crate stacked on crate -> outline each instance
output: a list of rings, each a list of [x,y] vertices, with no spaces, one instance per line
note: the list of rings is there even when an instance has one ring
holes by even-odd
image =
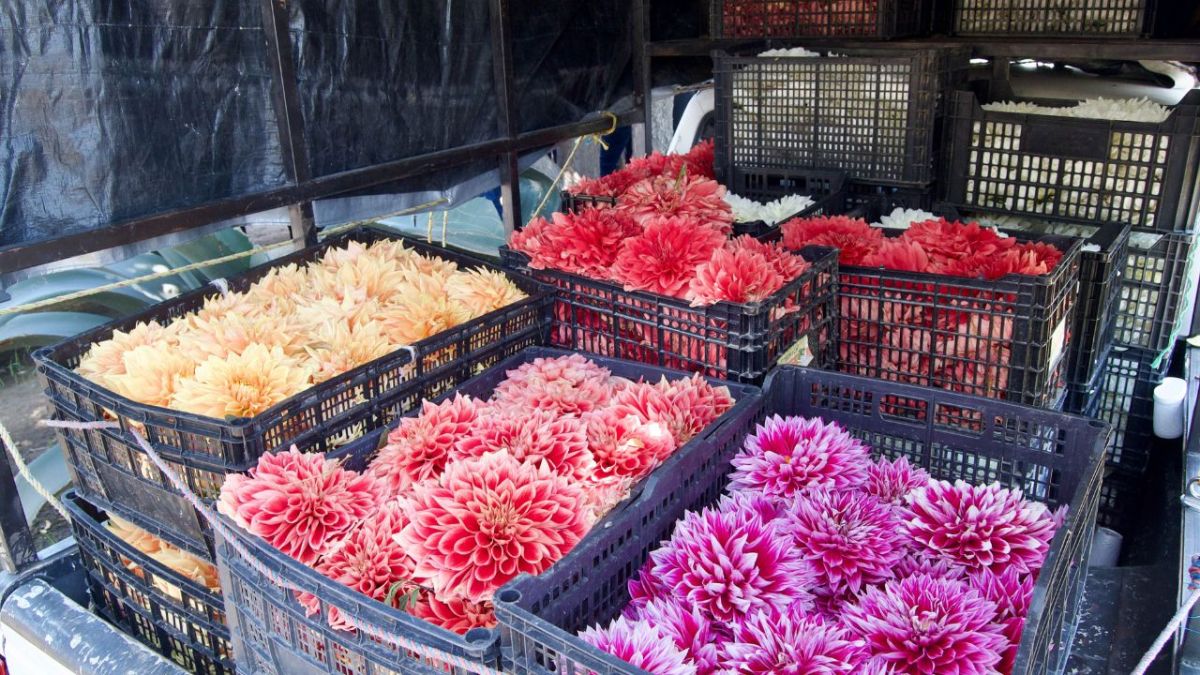
[[[500,308],[454,326],[326,379],[275,404],[251,418],[224,419],[182,412],[133,400],[75,371],[95,343],[148,322],[168,323],[187,316],[190,322],[211,298],[219,305],[264,279],[277,284],[300,265],[329,256],[352,256],[362,247],[403,238],[385,229],[366,227],[347,232],[226,281],[226,290],[200,289],[35,353],[34,357],[56,420],[91,426],[59,430],[78,492],[89,502],[207,560],[214,559],[212,532],[205,522],[147,457],[133,434],[142,435],[202,499],[214,499],[226,474],[248,470],[263,453],[294,445],[303,451],[326,451],[380,426],[422,401],[459,384],[486,367],[530,345],[545,344],[552,298],[545,288],[530,278],[512,274],[470,256],[408,240],[402,246],[426,257],[432,269],[455,263],[463,270],[480,269],[493,280],[506,279],[524,296]],[[336,312],[346,297],[321,310]],[[238,341],[238,326],[226,338]],[[267,326],[268,331],[287,331],[287,327]]]
[[[812,52],[799,47],[741,54],[713,53],[716,94],[716,176],[733,187],[753,177],[761,181],[777,174],[804,168],[843,169],[858,191],[901,190],[928,195],[937,176],[934,168],[936,134],[943,114],[942,92],[965,81],[967,53],[963,48],[902,45],[855,46]]]
[[[1109,424],[1112,428],[1107,457],[1107,466],[1098,512],[1098,523],[1124,535],[1129,543],[1137,540],[1139,524],[1145,522],[1142,509],[1148,489],[1157,484],[1148,471],[1155,442],[1153,430],[1153,390],[1165,377],[1170,364],[1170,354],[1116,345],[1110,351],[1085,401],[1081,414]]]
[[[1027,0],[952,0],[949,32],[954,35],[976,37],[1046,37],[1081,38],[1136,38],[1149,34],[1153,26],[1153,0],[1064,0],[1060,2],[1031,2]]]
[[[905,212],[902,227],[869,226],[863,217],[794,221],[763,237],[767,241],[781,240],[788,246],[852,240],[859,242],[856,250],[840,252],[838,287],[837,371],[1031,405],[1053,406],[1066,391],[1066,356],[1070,350],[1082,243],[1078,238],[1013,232],[1006,239],[978,225],[944,222]],[[990,235],[995,241],[986,245],[982,240],[971,246],[1023,246],[1029,251],[1048,246],[1062,255],[1050,270],[1037,273],[1007,271],[996,278],[937,272],[928,240],[906,241],[913,218],[923,225],[921,236],[955,240],[960,229],[964,237]],[[878,203],[861,211],[872,218],[882,218]]]
[[[232,540],[220,539],[219,567],[239,670],[258,673],[473,672],[464,663],[500,669],[502,665],[498,628],[475,627],[465,633],[452,631],[360,593],[298,561],[225,519]],[[671,454],[648,475],[630,486],[628,495],[592,525],[575,546],[593,551],[592,540],[607,536],[614,523],[623,522],[626,513],[640,506],[651,494],[658,509],[671,510],[725,471],[722,459],[732,453],[762,414],[762,393],[757,387],[707,380],[712,387],[727,387],[733,405]],[[572,353],[550,348],[529,348],[498,364],[440,398],[435,404],[444,405],[457,400],[459,395],[485,400],[512,384],[511,374],[526,366],[538,367],[542,359],[563,359]],[[688,374],[620,360],[589,357],[594,364],[608,370],[614,378],[653,385],[664,378],[674,383],[691,378]],[[365,439],[337,456],[343,467],[359,471],[377,458],[377,444]],[[596,412],[604,403],[588,397],[595,388],[559,394],[582,410]],[[331,608],[338,608],[344,618],[374,629],[346,630],[333,627]],[[306,590],[313,602],[308,607],[296,597],[295,586]],[[409,641],[407,647],[398,647],[395,640],[381,636],[383,632]],[[544,500],[554,488],[543,485],[538,493]],[[635,386],[618,380],[615,386]],[[555,521],[564,533],[568,526]],[[560,379],[548,388],[562,386]],[[529,371],[523,377],[537,378]]]
[[[1106,356],[1114,341],[1131,235],[1130,225],[1120,223],[1100,223],[1092,225],[1073,223],[1056,223],[983,211],[961,214],[952,207],[941,205],[942,210],[952,211],[964,218],[1007,229],[1032,234],[1055,234],[1080,237],[1084,242],[1080,256],[1079,285],[1065,373],[1067,392],[1061,408],[1068,412],[1080,414],[1093,393]]]
[[[936,479],[974,483],[998,482],[1052,508],[1069,504],[1066,524],[1057,531],[1032,594],[1033,602],[1012,654],[1011,672],[1025,675],[1062,672],[1078,619],[1102,476],[1106,426],[1093,420],[1037,408],[825,371],[785,367],[776,370],[767,383],[765,414],[819,418],[842,426],[885,459],[904,458]],[[662,545],[686,511],[714,505],[726,487],[736,447],[725,452],[723,470],[708,474],[685,499],[664,507],[657,493],[671,494],[678,489],[672,480],[656,486],[656,493],[645,493],[604,535],[575,550],[552,571],[537,577],[520,577],[497,593],[496,609],[511,673],[602,673],[641,675],[644,671],[594,647],[576,634],[588,627],[608,625],[630,601],[631,583],[645,569],[649,553]],[[643,602],[655,595],[654,580],[642,579]],[[654,642],[640,649],[653,652]]]
[[[710,32],[716,39],[757,38],[837,37],[850,38],[892,38],[916,35],[925,31],[930,3],[925,0],[835,0],[828,2],[780,2],[776,0],[711,0]]]
[[[233,675],[234,670],[224,606],[217,583],[217,567],[170,546],[151,534],[114,518],[71,492],[63,498],[81,558],[92,601],[101,615],[187,671],[204,675]]]

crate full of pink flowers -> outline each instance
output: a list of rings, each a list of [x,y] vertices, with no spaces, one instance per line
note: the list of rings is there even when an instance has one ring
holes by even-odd
[[[224,525],[219,561],[238,669],[258,673],[479,672],[472,667],[501,668],[499,634],[492,608],[492,594],[516,574],[546,572],[570,551],[602,535],[646,494],[653,494],[663,509],[673,508],[723,468],[721,460],[762,413],[760,389],[624,361],[585,356],[548,348],[529,348],[398,421],[377,444],[364,441],[335,455],[267,454],[252,471],[227,478],[219,503]]]
[[[1107,425],[1086,418],[951,392],[803,368],[781,367],[767,380],[765,420],[724,456],[724,469],[684,500],[664,509],[650,490],[610,528],[539,577],[520,577],[497,592],[495,603],[508,670],[517,674],[602,673],[613,675],[814,672],[837,674],[946,673],[1061,674],[1078,619],[1103,471]],[[892,396],[908,401],[903,409],[884,403]],[[912,607],[922,607],[921,622],[913,622]]]
[[[828,365],[832,356],[837,256],[833,249],[816,246],[793,252],[746,235],[732,236],[733,210],[723,198],[726,190],[712,179],[683,175],[676,179],[665,179],[650,186],[657,199],[619,202],[613,207],[587,206],[573,213],[555,213],[551,220],[537,219],[513,235],[500,255],[505,264],[557,289],[551,341],[555,345],[743,382],[758,382],[783,355],[795,354],[807,364]]]
[[[247,470],[264,453],[295,445],[305,451],[327,451],[380,427],[428,397],[436,396],[526,346],[544,344],[552,296],[544,286],[468,255],[406,239],[386,229],[362,226],[229,279],[222,287],[201,288],[33,354],[56,420],[113,427],[63,429],[61,436],[78,491],[90,501],[195,554],[212,560],[212,533],[203,520],[151,462],[132,434],[142,435],[186,481],[190,490],[206,499],[214,498],[227,472]]]
[[[765,239],[781,240],[786,249],[817,245],[839,248],[837,369],[844,372],[1031,405],[1052,406],[1065,392],[1065,374],[1078,282],[1081,240],[1067,236],[1010,234],[971,223],[934,218],[897,228],[871,227],[863,219],[835,216],[791,220]]]

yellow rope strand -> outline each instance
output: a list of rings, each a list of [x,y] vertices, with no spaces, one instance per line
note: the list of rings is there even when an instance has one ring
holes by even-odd
[[[69,514],[60,501],[43,485],[33,475],[31,471],[21,456],[8,430],[4,425],[0,423],[0,438],[17,468],[18,472],[35,491],[60,513],[64,520],[70,522]]]

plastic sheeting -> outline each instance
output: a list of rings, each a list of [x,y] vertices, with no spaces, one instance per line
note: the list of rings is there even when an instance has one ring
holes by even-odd
[[[253,0],[8,0],[0,10],[0,246],[91,230],[115,222],[265,190],[286,184],[261,2]],[[287,6],[303,149],[314,177],[499,138],[489,5],[481,0],[290,0]],[[576,121],[632,92],[632,34],[628,17],[633,0],[510,0],[518,130],[527,131]],[[333,208],[333,221],[410,201],[399,194],[457,194],[456,186],[494,171],[496,158],[481,158],[472,164],[354,193],[356,208]]]

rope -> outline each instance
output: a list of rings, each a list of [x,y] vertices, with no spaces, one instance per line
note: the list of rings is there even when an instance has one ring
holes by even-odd
[[[70,523],[70,518],[66,509],[53,493],[48,490],[40,481],[36,479],[20,454],[8,430],[4,425],[0,423],[0,438],[17,468],[20,475],[32,488],[61,514],[64,520]]]
[[[1180,608],[1171,619],[1132,671],[1130,675],[1144,675],[1168,640],[1172,638],[1181,624],[1189,615],[1193,606],[1200,600],[1200,588],[1195,588]],[[1196,567],[1197,557],[1193,556],[1193,566],[1189,569],[1189,573],[1192,577],[1192,583],[1189,588],[1196,583],[1196,575],[1191,571]]]
[[[190,489],[141,434],[134,430],[128,430],[130,434],[155,465],[182,495],[244,561],[253,570],[276,585],[296,593],[306,593],[310,591],[282,577],[256,559],[241,542],[237,533],[233,531],[198,497]],[[413,652],[423,658],[445,663],[477,675],[502,675],[502,672],[481,664],[472,662],[461,656],[451,654],[392,633],[374,624],[355,618],[353,622],[354,626],[375,638],[389,643],[398,648]],[[66,422],[47,420],[42,424],[52,427],[83,429],[119,428],[119,424],[112,422]],[[347,618],[355,613],[338,608]],[[324,602],[328,606],[333,607],[330,603]]]
[[[570,168],[583,141],[589,139],[596,143],[607,151],[608,145],[602,137],[613,133],[618,127],[620,117],[609,111],[605,111],[600,114],[610,120],[610,128],[606,131],[577,137],[572,148],[551,185],[547,190],[531,215],[530,222],[538,218],[547,204],[550,197],[555,191],[566,173]]]
[[[293,240],[262,246],[212,259],[188,264],[180,267],[119,281],[8,308],[0,308],[0,317],[20,313],[29,312],[126,287],[177,275],[181,273],[218,265],[280,248],[293,246]],[[448,202],[446,198],[439,199],[392,213],[386,214],[370,219],[356,221],[322,229],[322,234],[327,236],[365,224],[376,222],[380,218],[387,218],[422,210],[429,207]]]

